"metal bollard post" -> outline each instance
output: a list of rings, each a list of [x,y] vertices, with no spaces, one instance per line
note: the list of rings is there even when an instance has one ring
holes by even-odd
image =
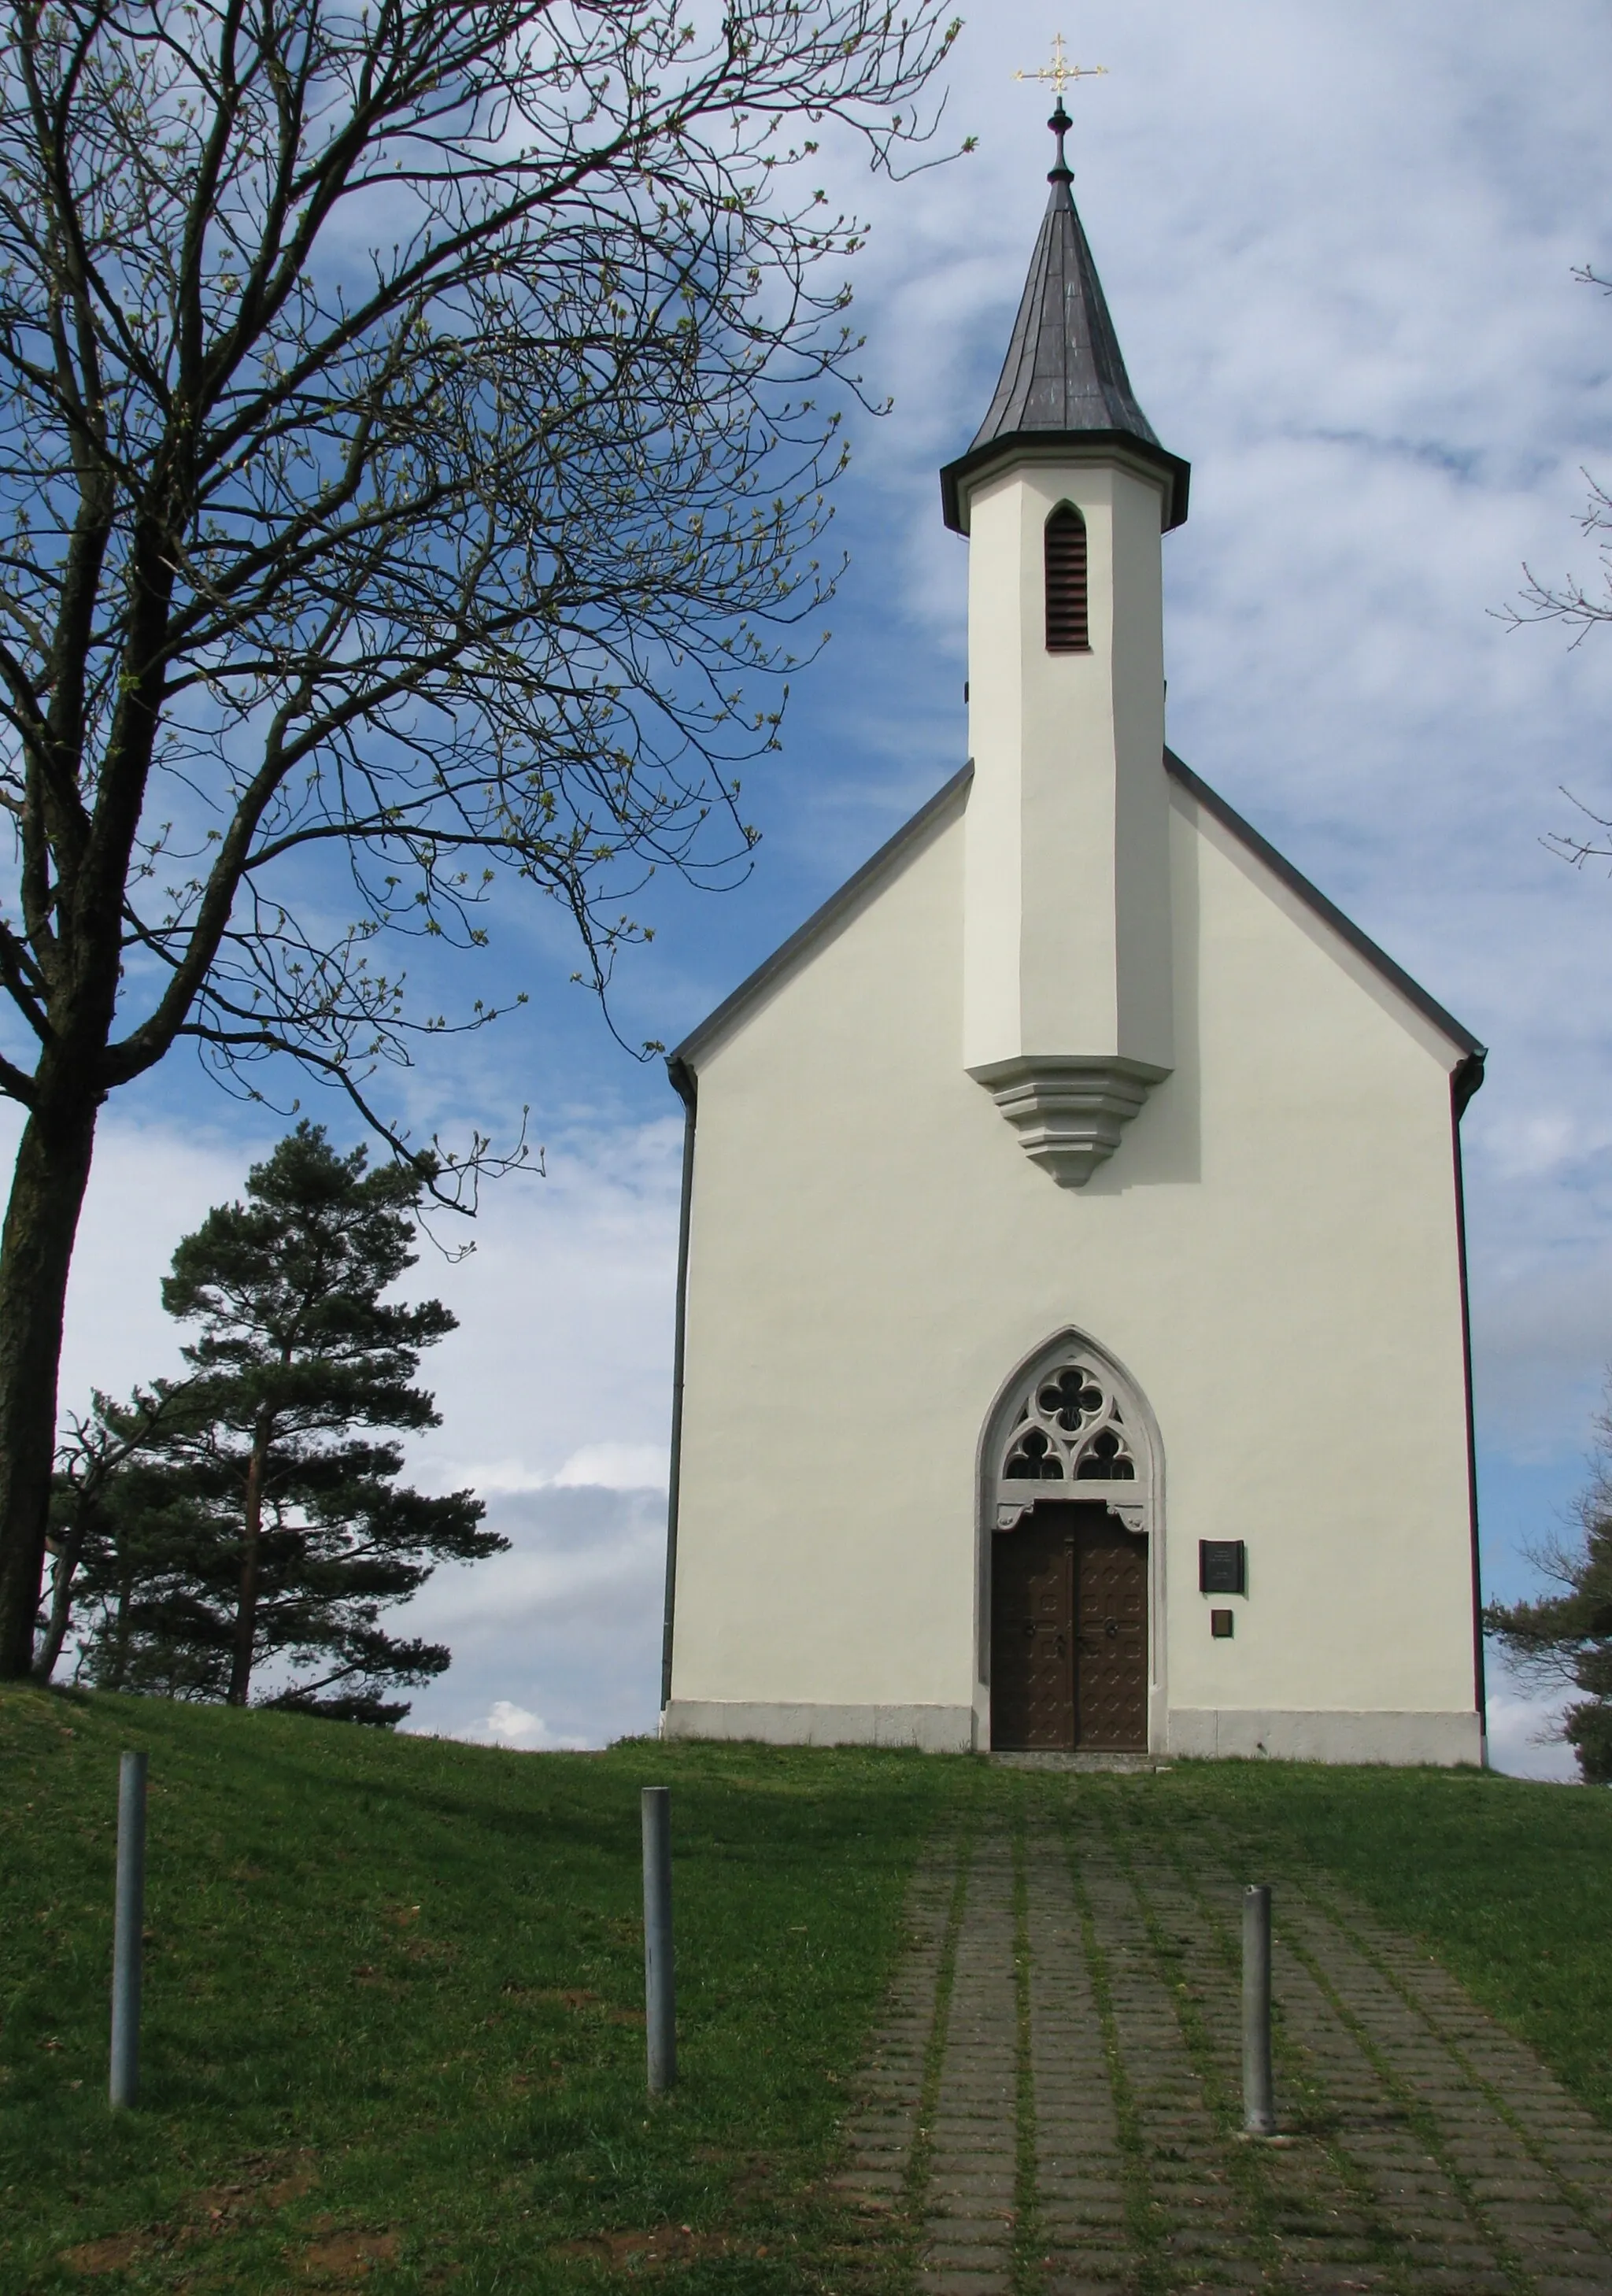
[[[1271,2036],[1271,1891],[1268,1885],[1248,1885],[1243,1894],[1243,1987],[1242,1998],[1244,2129],[1248,2136],[1271,2136],[1275,2130]]]
[[[675,2010],[672,1909],[669,1788],[651,1787],[642,1790],[642,1809],[648,2087],[651,2094],[662,2094],[674,2085],[676,2076]]]
[[[133,2108],[138,2094],[148,1754],[127,1751],[120,1757],[112,1987],[110,2102],[114,2110]]]

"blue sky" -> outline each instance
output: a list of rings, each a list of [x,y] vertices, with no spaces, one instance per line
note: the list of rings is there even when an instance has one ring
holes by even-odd
[[[1138,395],[1165,444],[1193,463],[1192,518],[1166,545],[1171,743],[1490,1045],[1491,1070],[1466,1124],[1486,1574],[1501,1593],[1526,1585],[1522,1541],[1555,1526],[1580,1480],[1612,1332],[1612,882],[1567,869],[1542,841],[1575,817],[1564,789],[1612,814],[1612,644],[1502,624],[1525,560],[1547,577],[1593,563],[1575,527],[1588,466],[1612,477],[1612,305],[1570,275],[1586,261],[1612,266],[1612,153],[1603,132],[1612,20],[1594,0],[1556,0],[1526,14],[1492,4],[1240,0],[1212,12],[1175,0],[1094,1],[1074,15],[997,0],[964,29],[951,71],[951,125],[981,140],[973,158],[898,185],[836,176],[874,226],[855,274],[870,383],[896,400],[883,422],[857,418],[836,529],[852,560],[825,653],[792,697],[782,756],[748,781],[746,809],[765,832],[749,882],[722,898],[652,888],[655,946],[623,964],[615,1009],[627,1037],[677,1039],[961,762],[965,545],[941,528],[936,468],[966,444],[991,392],[1045,194],[1045,98],[1011,77],[1046,55],[1054,29],[1110,74],[1074,91],[1076,189]],[[493,949],[462,976],[464,996],[528,987],[528,1009],[401,1082],[419,1128],[478,1118],[507,1131],[528,1102],[551,1177],[505,1183],[468,1263],[421,1269],[463,1319],[431,1366],[446,1419],[421,1473],[479,1483],[518,1546],[509,1558],[434,1586],[417,1608],[460,1653],[415,1721],[529,1744],[597,1739],[652,1721],[679,1126],[661,1068],[628,1060],[577,989],[559,918],[502,901]],[[279,1128],[225,1098],[180,1059],[107,1116],[71,1304],[63,1402],[160,1369],[174,1349],[155,1290],[171,1244]],[[1499,1701],[1497,1742],[1509,1766],[1560,1767],[1510,1693]]]

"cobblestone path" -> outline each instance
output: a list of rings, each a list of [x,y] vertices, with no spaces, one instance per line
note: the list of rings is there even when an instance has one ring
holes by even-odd
[[[1166,1840],[1129,1824],[1122,1798],[1086,1803],[1075,1792],[1064,1820],[986,1824],[973,1841],[937,1851],[917,1877],[908,1908],[909,1942],[855,2121],[843,2188],[868,2211],[894,2215],[914,2230],[920,2296],[1164,2296],[1202,2291],[1395,2292],[1395,2296],[1612,2296],[1612,2136],[1574,2103],[1531,2051],[1494,2025],[1442,1970],[1313,1872],[1247,1874],[1208,1828]],[[1239,1889],[1249,1878],[1273,1882],[1279,2143],[1240,2139]]]

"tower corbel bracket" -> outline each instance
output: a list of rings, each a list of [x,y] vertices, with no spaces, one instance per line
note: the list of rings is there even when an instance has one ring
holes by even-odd
[[[1064,1186],[1081,1186],[1117,1150],[1124,1128],[1141,1108],[1151,1088],[1169,1073],[1168,1069],[1119,1056],[1022,1055],[970,1069],[970,1074],[990,1092],[1002,1115],[1017,1132],[1025,1152]]]

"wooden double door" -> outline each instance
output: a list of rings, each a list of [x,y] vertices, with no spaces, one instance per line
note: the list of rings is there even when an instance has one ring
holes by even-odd
[[[1057,1502],[1036,1505],[1012,1530],[993,1535],[992,1620],[992,1745],[997,1750],[1146,1751],[1147,1742],[1147,1539],[1128,1532],[1103,1505]]]

